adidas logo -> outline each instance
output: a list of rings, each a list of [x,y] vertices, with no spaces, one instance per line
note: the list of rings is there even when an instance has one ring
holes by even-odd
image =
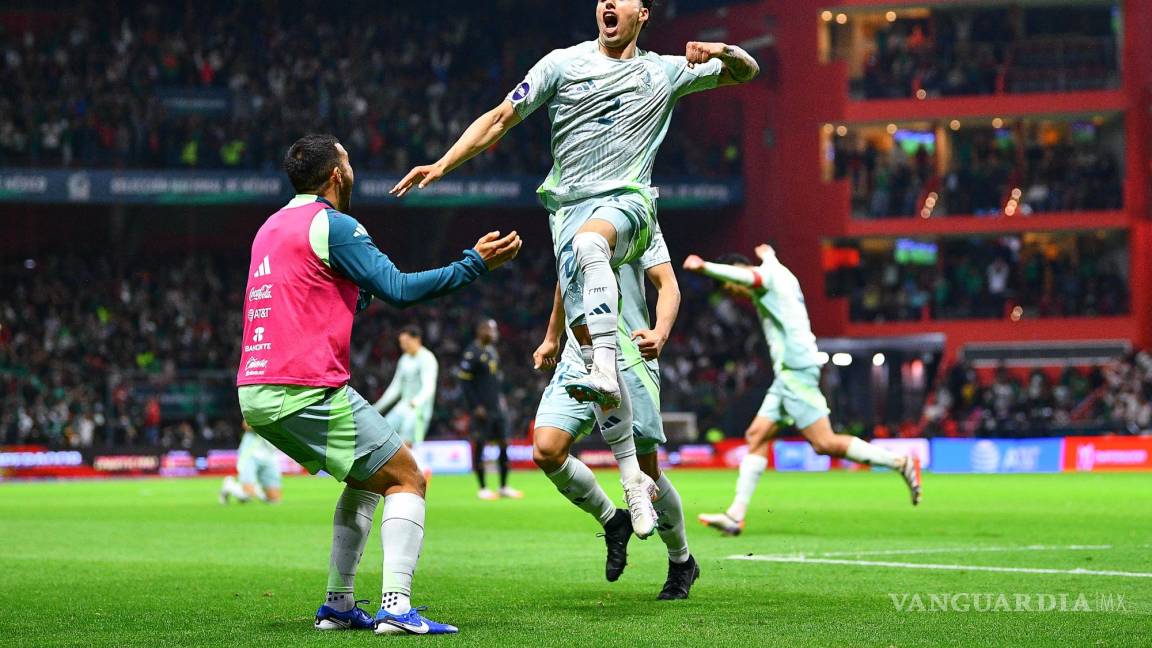
[[[613,427],[621,423],[621,419],[615,416],[612,416],[605,420],[605,427]]]
[[[592,312],[594,314],[608,314],[612,312],[610,308],[606,303],[602,303],[601,305],[595,308]]]
[[[269,256],[265,256],[259,266],[256,272],[253,276],[254,278],[258,278],[266,276],[271,273],[270,266]]]

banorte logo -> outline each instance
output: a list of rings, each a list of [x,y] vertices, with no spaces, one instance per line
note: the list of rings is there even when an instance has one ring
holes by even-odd
[[[261,342],[264,337],[265,327],[257,327],[254,329],[253,342]]]

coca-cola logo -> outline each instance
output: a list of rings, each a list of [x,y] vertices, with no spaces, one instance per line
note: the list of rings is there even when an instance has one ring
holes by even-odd
[[[272,284],[264,284],[264,285],[257,287],[251,289],[248,298],[249,301],[259,301],[269,299],[272,297]]]

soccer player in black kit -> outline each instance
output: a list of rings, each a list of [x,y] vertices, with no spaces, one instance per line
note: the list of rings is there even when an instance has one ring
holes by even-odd
[[[475,341],[466,349],[456,374],[472,418],[471,437],[473,453],[473,464],[480,487],[478,497],[485,500],[522,497],[522,493],[508,486],[509,464],[507,450],[507,438],[508,424],[503,401],[499,352],[494,345],[500,340],[497,323],[493,319],[485,318],[477,324]],[[496,492],[487,487],[483,451],[488,441],[495,441],[499,447],[498,463],[501,488]]]

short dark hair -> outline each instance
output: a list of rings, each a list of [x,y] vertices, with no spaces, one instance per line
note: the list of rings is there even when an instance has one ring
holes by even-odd
[[[309,134],[299,139],[290,147],[284,160],[283,167],[296,193],[312,193],[322,188],[327,182],[332,171],[339,163],[339,156],[336,146],[340,141],[334,136],[329,134]]]
[[[739,265],[752,266],[753,264],[749,258],[741,253],[731,252],[723,255],[717,259],[717,262],[728,265]]]
[[[422,339],[422,331],[417,325],[411,324],[402,327],[399,333],[407,335],[418,339]]]

